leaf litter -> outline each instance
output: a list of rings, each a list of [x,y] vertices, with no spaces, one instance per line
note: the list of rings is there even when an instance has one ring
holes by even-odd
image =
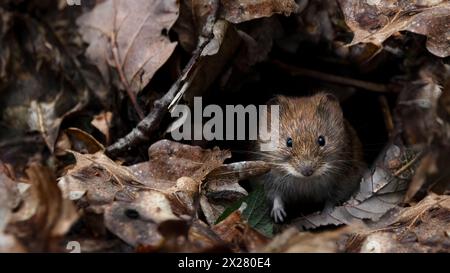
[[[450,69],[448,65],[450,10],[448,1],[337,1],[254,1],[250,0],[196,1],[135,1],[105,0],[75,11],[66,5],[46,6],[48,11],[31,16],[16,11],[17,5],[10,0],[0,5],[0,92],[1,96],[0,173],[0,252],[64,252],[69,241],[81,242],[83,252],[200,252],[221,251],[244,252],[449,252],[448,160],[450,108],[448,104]],[[274,65],[285,69],[292,78],[319,79],[338,93],[343,101],[362,92],[374,91],[387,98],[383,118],[392,124],[390,137],[362,177],[359,191],[348,201],[324,212],[311,212],[278,226],[271,221],[263,187],[254,188],[248,182],[270,170],[270,162],[235,159],[235,153],[224,148],[192,142],[180,143],[165,138],[171,123],[166,116],[179,101],[191,102],[194,96],[209,95],[215,87],[223,93],[245,95],[247,84],[257,82],[264,85],[264,70]],[[396,67],[388,77],[378,69],[385,65]],[[313,62],[302,54],[317,55],[318,50],[323,50]],[[298,65],[313,67],[305,68],[284,64],[299,59]],[[325,67],[327,71],[321,72],[314,69]]]

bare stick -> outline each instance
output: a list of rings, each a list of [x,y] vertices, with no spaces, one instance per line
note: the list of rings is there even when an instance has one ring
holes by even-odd
[[[394,132],[394,124],[391,111],[390,110],[388,102],[385,96],[383,95],[379,97],[379,99],[385,122],[385,123],[389,136],[392,136]]]
[[[205,47],[213,37],[212,30],[217,17],[219,6],[219,0],[213,0],[211,3],[211,13],[209,14],[202,32],[202,37],[200,37],[198,45],[191,58],[184,69],[181,75],[164,96],[154,102],[153,107],[148,115],[143,119],[139,123],[131,132],[113,144],[106,148],[106,154],[112,157],[116,157],[121,153],[125,151],[130,150],[138,145],[149,141],[151,136],[158,131],[161,122],[167,114],[169,110],[169,106],[174,99],[185,84],[189,84],[198,66],[198,62],[201,57],[201,53]]]
[[[364,89],[375,92],[388,92],[388,89],[386,85],[377,83],[369,82],[338,76],[318,71],[297,67],[286,64],[276,60],[273,61],[273,63],[284,70],[288,71],[292,76],[303,76],[312,78],[328,82],[346,85],[352,86]]]

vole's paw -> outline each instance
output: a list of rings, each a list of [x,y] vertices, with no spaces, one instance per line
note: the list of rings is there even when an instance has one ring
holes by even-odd
[[[287,214],[286,213],[282,201],[277,198],[276,197],[273,203],[273,207],[271,212],[271,216],[277,224],[278,223],[282,223],[284,220]]]

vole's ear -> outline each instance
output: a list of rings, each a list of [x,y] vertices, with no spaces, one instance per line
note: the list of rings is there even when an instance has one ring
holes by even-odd
[[[321,92],[315,95],[317,100],[317,101],[322,104],[325,103],[329,103],[339,105],[339,99],[334,94],[326,92]]]
[[[333,94],[329,93],[325,93],[324,95],[328,100],[336,102],[339,102],[338,98]]]
[[[286,96],[280,95],[278,95],[274,97],[267,102],[267,105],[280,105],[280,108],[287,105],[289,100]]]

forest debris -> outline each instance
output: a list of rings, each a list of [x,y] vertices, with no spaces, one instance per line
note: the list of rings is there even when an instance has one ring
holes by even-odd
[[[126,91],[137,112],[143,119],[143,114],[136,100],[136,96],[147,84],[156,72],[167,60],[174,50],[176,43],[170,41],[167,34],[178,17],[178,6],[177,1],[162,1],[158,0],[150,1],[140,0],[131,2],[109,0],[99,4],[91,11],[81,16],[77,21],[84,40],[90,44],[85,55],[96,64],[107,82],[111,81]],[[119,74],[121,85],[113,80],[109,70],[109,66],[115,68]]]
[[[42,102],[32,101],[30,105],[29,112],[29,116],[28,123],[31,130],[35,130],[40,132],[43,136],[49,149],[53,152],[54,150],[55,143],[59,133],[59,128],[64,118],[71,114],[76,112],[80,110],[83,106],[85,102],[81,101],[65,113],[61,115],[55,112],[57,109],[56,105],[61,103],[62,97],[62,93],[59,93],[52,102]]]
[[[110,128],[112,123],[113,113],[108,111],[109,112],[104,111],[93,117],[93,119],[90,123],[101,132],[105,137],[105,144],[109,144],[111,140],[110,132]]]
[[[211,225],[220,221],[227,216],[233,211],[239,208],[239,207],[244,200],[247,200],[242,198],[248,194],[246,190],[240,186],[238,182],[251,177],[260,175],[270,170],[269,164],[261,161],[244,161],[224,165],[217,168],[207,175],[202,187],[202,194],[200,198],[200,204],[204,213],[208,223]],[[244,216],[248,216],[246,213],[250,210],[244,210]],[[225,216],[224,213],[227,207],[229,211]],[[257,217],[259,221],[265,217]],[[271,235],[271,230],[266,233]],[[239,200],[240,198],[240,203],[234,203]],[[259,197],[259,192],[255,194]],[[262,197],[264,200],[264,196],[262,193]],[[254,201],[252,197],[250,200]],[[230,208],[230,204],[233,204]]]
[[[69,138],[70,144],[69,149],[73,149],[80,152],[85,152],[91,154],[93,154],[99,151],[104,151],[104,146],[99,142],[91,135],[84,131],[77,128],[71,127],[64,130],[65,135]]]
[[[444,58],[450,55],[450,40],[447,34],[450,24],[450,2],[444,1],[421,3],[406,1],[362,1],[339,0],[340,5],[345,17],[346,23],[354,33],[353,41],[348,46],[360,43],[371,43],[377,46],[381,47],[383,42],[391,36],[400,31],[408,31],[427,36],[427,49],[436,56]]]
[[[225,150],[221,150],[217,148],[213,149],[203,149],[197,146],[191,146],[168,140],[162,140],[155,143],[148,148],[149,161],[137,164],[130,167],[136,177],[142,181],[145,185],[160,189],[167,189],[176,185],[177,178],[184,177],[189,177],[198,181],[202,181],[206,175],[214,169],[222,165],[223,161],[231,156],[230,152]]]
[[[197,74],[203,50],[213,38],[213,30],[217,17],[217,13],[219,6],[219,0],[215,0],[211,2],[211,9],[208,14],[205,25],[202,30],[201,40],[199,37],[198,44],[189,61],[184,68],[182,73],[164,96],[154,102],[152,110],[150,112],[131,132],[108,147],[106,151],[109,156],[114,157],[124,151],[149,140],[151,135],[159,129],[159,126],[162,120],[173,106],[176,105],[179,100],[195,78]]]
[[[36,244],[36,247],[47,251],[50,246],[51,239],[60,237],[66,234],[79,217],[73,204],[69,199],[64,198],[50,170],[37,164],[32,164],[27,170],[27,174],[32,184],[32,187],[35,187],[37,192],[39,202],[34,216],[30,219],[30,223],[34,223],[33,226],[27,235],[37,239],[30,244]]]
[[[270,237],[273,235],[273,227],[274,225],[271,218],[269,214],[270,208],[267,202],[263,187],[261,186],[252,191],[250,194],[242,198],[236,202],[226,208],[219,217],[216,217],[215,223],[219,223],[222,221],[232,213],[238,209],[242,207],[241,215],[243,219],[245,219],[249,226],[250,226],[265,236]]]
[[[448,252],[450,249],[450,240],[448,234],[450,227],[450,197],[431,194],[415,206],[401,209],[397,214],[393,216],[394,222],[385,228],[366,231],[357,234],[347,241],[347,250],[353,252],[369,252],[373,253],[388,252]]]
[[[278,0],[280,1],[266,0],[221,0],[222,6],[221,14],[224,18],[232,23],[236,24],[255,19],[263,17],[269,17],[273,15],[273,14],[282,13],[287,16],[296,11],[297,7],[295,1],[291,0]]]
[[[7,225],[12,214],[12,210],[17,206],[20,199],[18,199],[19,193],[15,183],[9,176],[7,173],[7,170],[4,164],[0,162],[0,234],[3,233]]]
[[[259,250],[260,252],[279,253],[332,253],[341,252],[344,250],[342,244],[347,238],[351,234],[360,227],[350,225],[352,226],[343,227],[335,230],[325,231],[320,233],[304,232],[299,232],[297,228],[292,227],[285,230],[281,233],[274,237],[272,241]]]
[[[120,194],[132,199],[136,188],[143,185],[128,167],[122,166],[116,163],[100,152],[90,155],[86,155],[71,151],[74,155],[77,161],[75,166],[67,172],[67,174],[59,179],[58,185],[61,189],[65,198],[73,200],[77,200],[86,195],[87,202],[93,207],[100,206],[98,212],[103,211],[102,206],[110,203]]]
[[[247,251],[254,251],[256,250],[268,242],[268,238],[263,235],[255,230],[250,226],[249,226],[241,214],[246,205],[242,205],[241,208],[228,215],[227,218],[212,227],[212,230],[223,240],[231,245],[234,251],[240,252],[238,251],[243,248]]]
[[[129,244],[136,247],[140,245],[157,248],[163,243],[163,236],[158,233],[158,225],[163,222],[169,220],[177,220],[178,218],[173,214],[170,203],[165,194],[152,190],[139,192],[136,197],[132,202],[122,201],[116,201],[106,208],[104,216],[106,227],[112,232]]]

